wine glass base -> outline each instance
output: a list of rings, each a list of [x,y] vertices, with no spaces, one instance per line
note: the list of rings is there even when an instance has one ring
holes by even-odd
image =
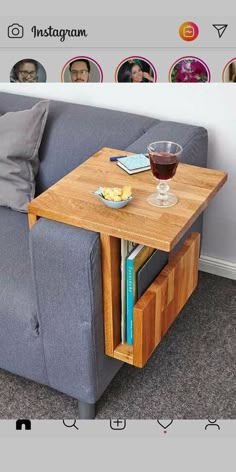
[[[178,198],[175,194],[171,193],[168,193],[168,198],[164,200],[165,199],[160,198],[158,193],[152,193],[147,199],[148,203],[154,206],[165,208],[173,206],[178,202]]]

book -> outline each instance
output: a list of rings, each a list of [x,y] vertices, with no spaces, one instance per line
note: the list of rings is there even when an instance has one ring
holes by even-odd
[[[137,274],[137,299],[139,299],[151,284],[164,267],[168,262],[168,257],[170,253],[163,251],[157,249],[147,260],[142,266],[139,270]]]
[[[136,173],[145,171],[150,170],[150,162],[148,157],[147,157],[143,154],[135,154],[126,157],[118,158],[117,161],[117,165],[129,174],[134,174]]]
[[[138,244],[131,241],[122,239],[121,240],[121,342],[124,343],[126,342],[126,259],[128,256],[137,245]]]
[[[127,304],[127,308],[126,310],[127,314],[126,318],[127,324],[127,344],[132,345],[133,343],[133,309],[135,304],[137,300],[137,278],[136,276],[138,271],[141,267],[152,254],[155,250],[155,249],[139,244],[131,253],[126,259],[126,282]]]

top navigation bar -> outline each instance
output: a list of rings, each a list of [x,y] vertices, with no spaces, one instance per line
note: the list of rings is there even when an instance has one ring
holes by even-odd
[[[183,47],[187,49],[200,48],[224,48],[235,47],[236,34],[234,25],[236,17],[202,17],[194,18],[172,17],[159,17],[155,16],[145,17],[78,17],[55,17],[2,17],[0,21],[0,47],[13,48],[36,47],[59,47],[63,48],[70,47],[107,47],[111,48],[140,47],[168,48]]]

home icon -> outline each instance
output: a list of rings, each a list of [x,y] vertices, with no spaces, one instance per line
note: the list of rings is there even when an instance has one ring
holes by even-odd
[[[28,419],[18,419],[16,422],[16,430],[20,430],[24,429],[27,430],[31,430],[31,421]]]

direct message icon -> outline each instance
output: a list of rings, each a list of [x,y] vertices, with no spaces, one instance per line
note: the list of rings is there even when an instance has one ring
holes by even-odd
[[[126,420],[124,419],[110,419],[110,428],[114,430],[124,430],[126,426]]]
[[[214,24],[212,25],[217,31],[219,39],[220,38],[221,38],[225,31],[228,26],[228,24]]]

